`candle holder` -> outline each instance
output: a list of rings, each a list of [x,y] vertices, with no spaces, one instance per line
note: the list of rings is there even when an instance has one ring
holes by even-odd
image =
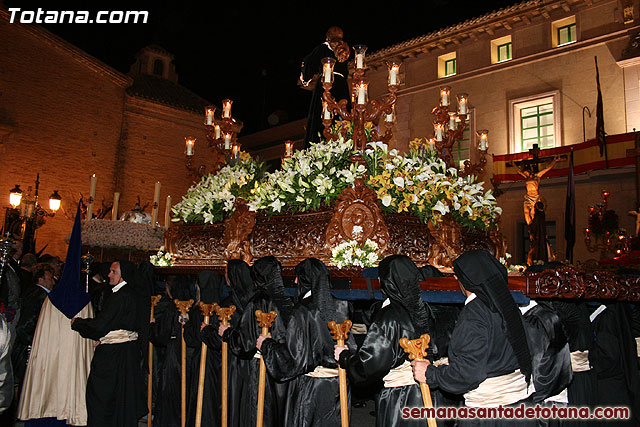
[[[231,108],[233,101],[229,99],[222,100],[222,109],[217,109],[213,106],[209,106],[205,107],[205,118],[204,123],[208,145],[212,152],[213,156],[212,162],[213,166],[210,172],[213,173],[220,169],[223,165],[228,163],[238,157],[234,152],[234,147],[237,146],[237,153],[240,149],[240,145],[237,141],[237,135],[243,127],[243,123],[235,119],[231,113]],[[199,181],[207,172],[207,168],[204,164],[197,167],[193,165],[193,157],[195,153],[195,146],[196,138],[190,137],[185,137],[185,153],[186,167],[189,175]]]
[[[486,156],[488,149],[488,130],[480,130],[476,132],[477,137],[476,146],[475,144],[476,150],[479,155],[478,162],[472,164],[470,160],[465,160],[463,163],[464,166],[462,170],[459,170],[459,176],[466,177],[472,175],[479,175],[483,172],[487,162]]]
[[[88,294],[89,290],[89,281],[90,267],[94,260],[94,257],[90,254],[89,250],[86,254],[81,257],[82,268],[82,272],[85,273],[86,285],[86,291]]]
[[[603,190],[601,194],[602,200],[595,206],[589,206],[588,211],[588,222],[589,226],[584,230],[584,240],[587,250],[591,253],[600,252],[600,259],[605,259],[609,258],[611,254],[620,254],[629,252],[629,239],[625,230],[618,227],[618,217],[614,210],[608,210],[608,199],[610,195],[609,191]]]
[[[371,138],[375,141],[388,142],[392,136],[392,131],[394,108],[399,81],[398,76],[400,65],[400,61],[394,61],[389,65],[388,94],[381,100],[369,100],[368,93],[368,80],[365,75],[365,58],[366,46],[358,45],[354,47],[356,65],[353,76],[351,94],[353,101],[350,109],[347,108],[348,100],[344,99],[336,101],[331,94],[333,75],[332,64],[336,62],[331,58],[323,58],[323,96],[324,104],[322,121],[324,126],[323,136],[328,140],[337,140],[341,135],[346,136],[347,129],[343,128],[334,132],[331,129],[333,119],[337,114],[344,120],[351,122],[352,126],[352,137],[355,153],[352,157],[352,161],[361,164],[365,164],[362,155],[367,143],[365,128],[367,122],[379,123],[380,116],[384,115],[385,133],[380,135],[376,126],[371,131]],[[331,68],[331,76],[326,74]]]

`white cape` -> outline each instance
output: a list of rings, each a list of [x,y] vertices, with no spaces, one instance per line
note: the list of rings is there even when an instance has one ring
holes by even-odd
[[[51,303],[47,297],[40,312],[18,407],[18,419],[23,420],[53,417],[72,425],[85,426],[87,422],[86,397],[86,386],[94,350],[92,340],[82,338],[79,333],[72,330],[70,320]],[[93,318],[93,308],[89,302],[76,317]]]

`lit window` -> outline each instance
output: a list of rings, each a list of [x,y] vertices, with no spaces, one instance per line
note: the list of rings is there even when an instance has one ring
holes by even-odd
[[[445,61],[445,77],[447,76],[451,76],[456,74],[456,58],[454,58],[449,60]]]
[[[575,42],[576,40],[576,23],[558,28],[558,46],[560,46]]]
[[[438,77],[441,78],[452,76],[457,74],[456,52],[450,52],[450,53],[442,55],[438,57]]]
[[[554,22],[552,22],[552,46],[555,47],[563,46],[577,41],[577,28],[575,16],[571,16]]]
[[[556,147],[561,145],[561,138],[559,92],[555,91],[548,93],[510,101],[510,152],[526,152],[536,144],[542,149]]]
[[[510,60],[513,58],[512,49],[512,43],[511,36],[509,35],[491,41],[491,63],[494,64]]]
[[[498,62],[500,62],[512,59],[511,50],[512,45],[511,42],[500,45],[500,46],[497,47],[498,58]]]

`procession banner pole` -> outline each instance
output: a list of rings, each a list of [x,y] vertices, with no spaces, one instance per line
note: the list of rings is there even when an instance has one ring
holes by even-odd
[[[181,321],[181,427],[185,427],[186,423],[186,343],[184,339],[184,325]],[[194,302],[193,299],[182,301],[175,299],[174,302],[180,313],[183,315],[187,314]]]
[[[204,384],[206,369],[207,345],[203,342],[201,345],[201,353],[198,384],[195,427],[201,427],[202,411]],[[199,300],[198,304],[204,319],[204,323],[208,326],[210,317],[218,306],[216,303],[210,304],[206,304]]]
[[[346,375],[346,371],[339,366],[338,368],[339,378],[340,405],[341,411],[341,427],[349,427],[349,418],[348,397]],[[334,338],[337,342],[337,346],[344,346],[345,341],[348,337],[349,332],[352,326],[351,320],[347,320],[342,323],[337,323],[334,321],[328,321],[328,327]]]
[[[420,338],[412,340],[404,337],[399,340],[399,343],[406,353],[409,353],[409,359],[414,360],[424,360],[427,355],[427,349],[429,346],[430,338],[429,334],[423,334]],[[433,408],[433,406],[429,386],[425,383],[419,383],[423,399],[423,403],[426,408]],[[437,427],[436,419],[432,418],[428,418],[428,427]]]
[[[257,410],[256,427],[262,427],[263,425],[265,392],[266,380],[266,366],[261,355],[260,358],[260,364],[258,393]],[[261,335],[265,336],[269,334],[269,330],[278,313],[272,310],[268,313],[264,313],[260,310],[256,310],[255,313],[256,319],[262,329]]]
[[[148,382],[147,389],[148,395],[147,399],[148,409],[147,423],[148,427],[151,427],[152,423],[152,396],[153,362],[153,343],[149,340],[148,347]],[[154,321],[154,309],[162,297],[160,294],[156,296],[151,296],[151,302],[150,321]]]
[[[221,424],[222,427],[227,427],[228,419],[228,343],[222,340],[221,367],[221,401],[222,399]],[[219,320],[223,326],[228,324],[236,309],[236,305],[232,305],[227,308],[221,308],[216,304],[215,310]]]

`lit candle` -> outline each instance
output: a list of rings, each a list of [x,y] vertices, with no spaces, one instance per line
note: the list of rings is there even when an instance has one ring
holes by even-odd
[[[324,83],[331,83],[333,80],[333,70],[335,62],[336,62],[335,59],[328,57],[322,59],[323,69],[323,79]]]
[[[395,109],[395,105],[392,105],[391,113],[386,115],[385,120],[386,123],[391,123],[394,121]]]
[[[449,112],[450,121],[449,122],[449,129],[451,130],[455,130],[456,128],[456,120],[457,114],[454,112]]]
[[[323,119],[326,120],[331,120],[331,112],[329,111],[328,104],[326,101],[323,101]]]
[[[463,115],[467,114],[468,108],[468,95],[466,94],[460,94],[457,96],[458,102],[458,111],[460,115]]]
[[[207,106],[205,110],[206,114],[206,125],[212,125],[214,116],[215,107],[211,106]]]
[[[185,138],[185,151],[187,156],[191,156],[193,155],[196,138],[190,136]]]
[[[165,218],[164,225],[165,223],[165,228],[169,228],[170,224],[170,220],[171,206],[172,204],[170,195],[168,195],[166,199],[165,214]]]
[[[285,144],[285,156],[287,157],[291,157],[293,154],[293,142],[291,141],[286,141]]]
[[[112,220],[116,221],[117,219],[118,221],[118,212],[120,193],[118,192],[114,192],[114,198],[112,210]]]
[[[221,135],[221,130],[220,126],[216,124],[214,127],[215,137],[215,139],[220,139]]]
[[[478,143],[478,149],[481,151],[487,151],[488,147],[488,130],[480,130],[476,132],[479,138]]]
[[[240,148],[238,144],[233,144],[232,149],[232,157],[237,159],[239,151]]]
[[[440,95],[441,101],[440,99],[441,106],[449,106],[450,102],[450,87],[446,86],[440,88]]]
[[[363,69],[364,67],[364,61],[365,55],[367,48],[367,46],[363,45],[355,45],[354,48],[355,53],[356,69]]]
[[[444,125],[441,123],[434,123],[434,126],[435,140],[439,142],[442,142],[443,138]]]
[[[152,220],[151,225],[154,226],[156,225],[158,212],[159,202],[160,192],[161,188],[161,184],[159,181],[155,183],[154,202],[153,201],[152,215]]]
[[[428,142],[428,145],[431,151],[435,150],[435,143],[434,138],[429,138],[427,142]]]
[[[367,89],[367,85],[365,82],[361,82],[358,86],[357,104],[363,105],[366,103]]]
[[[398,83],[398,76],[400,65],[394,60],[388,62],[388,68],[389,72],[388,85],[391,86],[396,86]]]
[[[231,106],[233,102],[233,101],[229,99],[225,99],[224,101],[223,99],[223,118],[230,118],[231,116]]]
[[[230,132],[225,132],[224,139],[224,144],[225,150],[229,150],[231,149],[231,145],[232,133]]]
[[[89,205],[87,211],[87,219],[92,219],[93,203],[94,203],[96,188],[97,182],[97,178],[95,174],[93,174],[91,178],[90,194],[89,201]]]

